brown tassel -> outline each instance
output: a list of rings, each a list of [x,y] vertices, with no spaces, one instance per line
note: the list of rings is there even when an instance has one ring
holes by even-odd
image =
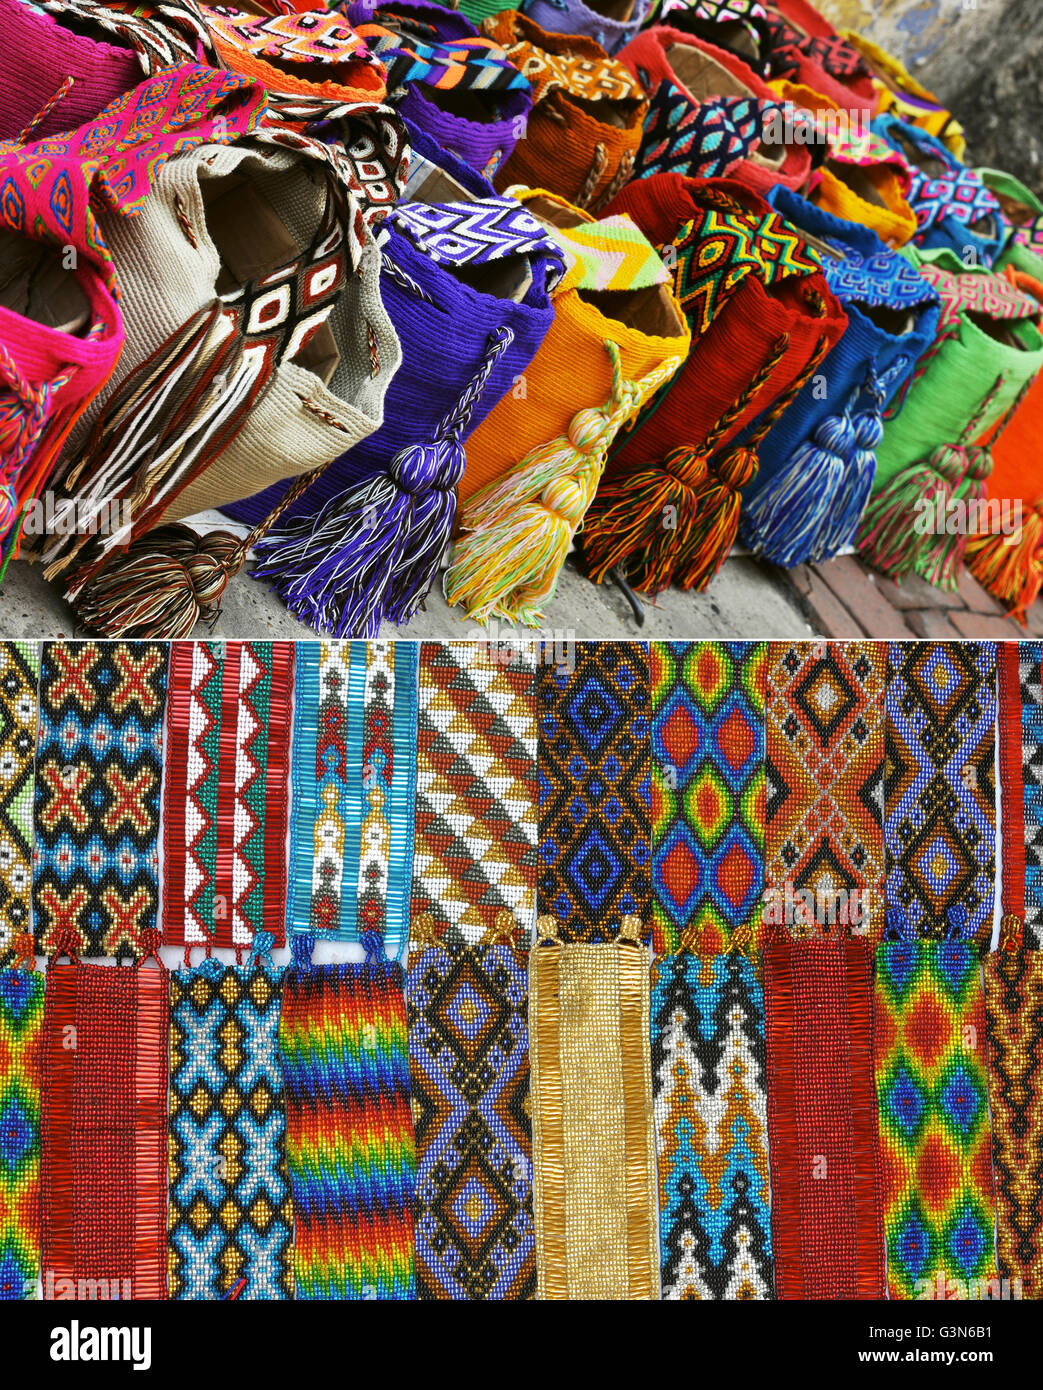
[[[167,639],[188,638],[198,621],[216,621],[221,599],[230,580],[242,569],[249,551],[313,482],[322,468],[299,476],[270,514],[244,538],[222,530],[201,536],[181,523],[164,523],[100,564],[89,567],[86,581],[74,578],[67,596],[86,626],[103,637]]]

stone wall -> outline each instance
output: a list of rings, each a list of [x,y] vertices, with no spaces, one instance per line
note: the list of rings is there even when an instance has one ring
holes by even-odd
[[[967,129],[971,162],[1008,169],[1043,196],[1043,83],[1040,79],[1043,59],[1043,2],[1039,0],[842,0],[819,0],[819,8],[839,27],[849,27],[865,33],[902,59],[916,77],[956,113]]]

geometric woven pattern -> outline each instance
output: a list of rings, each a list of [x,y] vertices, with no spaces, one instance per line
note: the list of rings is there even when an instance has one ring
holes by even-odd
[[[32,867],[33,809],[37,723],[37,694],[40,654],[38,644],[23,642],[0,642],[0,966],[13,959],[12,938],[29,930]]]
[[[794,940],[777,931],[764,951],[772,1224],[777,1294],[780,1299],[880,1299],[885,1294],[884,1239],[880,1210],[876,1104],[873,1086],[872,1004],[872,953],[866,939]]]
[[[402,968],[385,958],[316,967],[309,964],[314,938],[295,933],[293,964],[286,970],[279,1033],[279,1053],[285,1088],[287,1165],[293,1201],[295,1239],[294,1276],[297,1299],[408,1300],[415,1298],[413,1211],[416,1158],[410,1103],[409,1062]]]
[[[293,698],[291,868],[285,914],[289,931],[353,943],[374,934],[383,939],[387,953],[397,959],[408,941],[409,895],[412,870],[416,755],[417,647],[413,643],[321,642],[299,643]]]
[[[904,913],[910,936],[937,936],[945,932],[949,907],[962,906],[969,916],[966,934],[986,950],[992,934],[995,881],[995,805],[996,651],[993,642],[892,642],[889,652],[885,790],[885,833],[888,860],[887,905]]]
[[[239,1299],[279,1299],[292,1297],[293,1214],[285,1162],[285,1113],[277,1044],[283,972],[259,966],[230,967],[210,957],[195,969],[182,969],[171,975],[169,1246],[169,1296],[173,1299],[220,1299],[231,1293]]]
[[[664,1299],[769,1299],[775,1296],[769,1213],[765,1049],[763,992],[750,960],[736,952],[700,959],[685,952],[658,960],[651,994],[651,1057],[658,1159],[662,1288]]]
[[[955,1297],[969,1284],[996,1279],[993,1188],[985,1056],[986,1031],[978,952],[973,941],[909,939],[884,940],[877,950],[875,1051],[884,1219],[887,1240],[888,1282],[890,1298]]]
[[[280,945],[283,939],[288,752],[294,644],[286,642],[182,642],[172,644],[164,803],[164,940],[171,945],[248,949],[257,931],[270,930]]]
[[[40,1054],[44,1004],[44,975],[34,970],[0,969],[0,1301],[35,1298],[40,1271],[40,1125],[41,1081]]]
[[[168,645],[162,642],[67,642],[44,643],[40,687],[40,717],[35,790],[34,929],[39,953],[54,954],[63,939],[80,955],[145,954],[144,933],[155,929],[158,905],[158,841]]]
[[[1023,917],[1025,945],[1043,949],[1043,646],[1035,640],[1005,645],[997,651],[1000,676],[1001,719],[1000,723],[1003,793],[1003,828],[1002,861],[1005,896],[1003,909]],[[1021,900],[1008,902],[1007,893],[1020,890]],[[1018,806],[1008,806],[1007,796],[1017,797]],[[1016,873],[1021,881],[1016,886],[1011,880]]]
[[[126,965],[111,967],[53,960],[47,970],[42,1047],[41,1245],[44,1298],[162,1299],[167,1293],[167,1251],[169,986],[167,970]]]
[[[989,1097],[991,1110],[992,1155],[997,1213],[997,1255],[1000,1276],[1007,1281],[1020,1280],[1022,1298],[1043,1299],[1043,954],[1034,948],[991,953],[984,965]]]
[[[411,914],[428,911],[445,930],[445,943],[478,943],[505,909],[510,912],[528,944],[533,935],[538,864],[537,827],[538,778],[534,663],[522,653],[508,662],[498,659],[498,649],[483,643],[424,644],[420,649],[416,816]]]
[[[652,905],[655,952],[677,951],[683,932],[691,933],[692,949],[704,956],[727,948],[737,927],[759,927],[764,874],[764,701],[765,643],[652,643],[650,647],[651,701]]]
[[[766,705],[766,772],[767,784],[766,879],[781,910],[778,923],[798,936],[838,921],[877,942],[883,931],[884,889],[883,798],[886,645],[877,641],[771,643],[768,665]]]
[[[577,643],[574,664],[542,665],[538,679],[539,747],[539,830],[541,865],[538,893],[539,912],[555,916],[562,941],[614,941],[627,914],[640,917],[646,940],[650,937],[650,769],[651,765],[649,655],[646,644],[622,641]]]
[[[434,947],[411,952],[406,986],[412,1103],[417,1145],[416,1216],[417,1294],[420,1299],[531,1299],[536,1287],[535,1243],[532,1220],[532,1161],[527,1014],[528,954],[505,941],[474,947]]]

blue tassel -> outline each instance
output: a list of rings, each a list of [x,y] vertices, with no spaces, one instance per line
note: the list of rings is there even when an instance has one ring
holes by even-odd
[[[456,516],[456,489],[466,462],[462,438],[495,363],[513,342],[514,332],[504,325],[490,335],[487,354],[460,399],[438,425],[434,441],[413,443],[400,450],[383,474],[353,477],[344,492],[325,503],[316,516],[297,515],[273,530],[258,548],[258,560],[251,574],[269,579],[288,607],[308,625],[337,637],[376,637],[383,621],[407,622],[428,594],[451,538]]]
[[[805,442],[760,492],[743,514],[742,534],[755,552],[787,569],[805,562],[813,550],[817,536],[829,516],[834,498],[842,482],[846,467],[845,458],[818,443],[820,437],[829,437],[837,419],[830,417],[818,426],[815,441]]]

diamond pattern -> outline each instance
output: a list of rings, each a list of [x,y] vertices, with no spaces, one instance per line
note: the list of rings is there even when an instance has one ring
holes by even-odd
[[[727,945],[733,932],[756,916],[763,883],[764,775],[764,660],[767,649],[760,643],[652,643],[650,649],[652,720],[652,879],[654,938],[657,953],[677,949],[685,930],[696,935],[701,949],[711,953]]]
[[[948,911],[955,906],[967,910],[967,934],[975,936],[984,951],[992,937],[996,830],[995,807],[996,657],[994,644],[983,642],[890,644],[888,676],[885,796],[885,830],[888,849],[887,904],[903,913],[911,935],[938,935],[948,930]]]
[[[533,1298],[536,1280],[532,1204],[527,1011],[527,954],[503,942],[476,947],[438,946],[411,954],[407,986],[408,1026],[414,1122],[418,1149],[416,1238],[418,1296],[475,1300]]]
[[[614,940],[626,915],[635,914],[648,923],[650,891],[650,800],[649,651],[645,643],[589,643],[576,645],[574,667],[543,665],[538,677],[540,874],[538,896],[539,910],[557,916],[563,940]]]
[[[877,941],[883,932],[884,845],[882,789],[886,649],[879,642],[771,644],[768,666],[766,709],[766,746],[768,789],[766,833],[766,881],[784,910],[789,895],[810,893],[818,926],[829,925],[829,914],[846,905],[850,926]],[[801,933],[809,926],[802,918],[785,924]]]
[[[876,1073],[889,1291],[892,1298],[936,1297],[951,1279],[967,1284],[996,1278],[993,1193],[985,1057],[985,1019],[977,953],[973,942],[908,939],[882,942],[876,954]]]

